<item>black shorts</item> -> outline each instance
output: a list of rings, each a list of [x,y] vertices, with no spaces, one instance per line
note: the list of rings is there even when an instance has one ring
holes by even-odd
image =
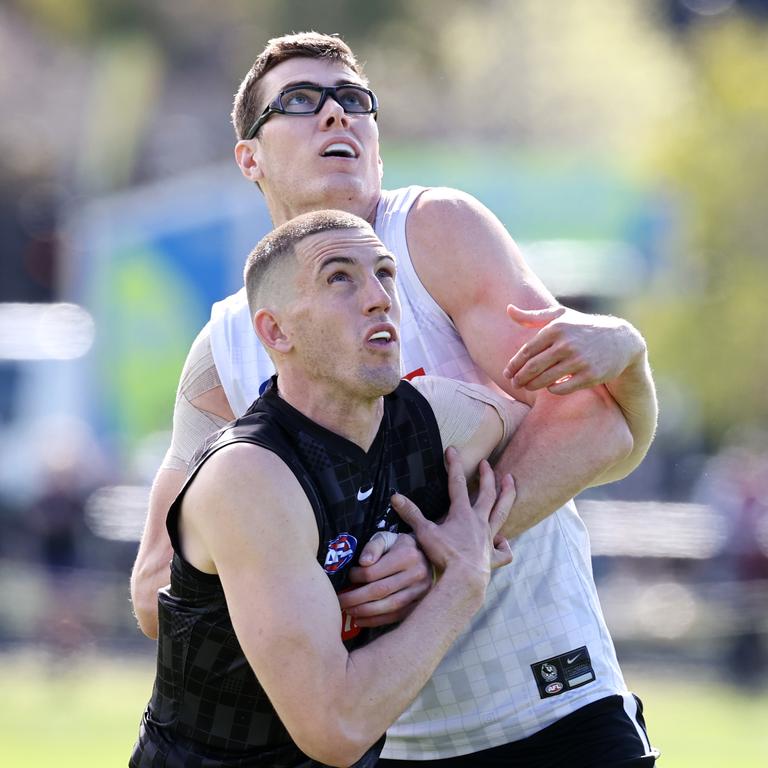
[[[636,696],[637,710],[633,719],[625,710],[622,697],[617,695],[604,698],[585,706],[527,738],[478,752],[451,758],[421,761],[380,759],[377,768],[644,768],[654,765],[657,754],[649,745],[640,701]]]

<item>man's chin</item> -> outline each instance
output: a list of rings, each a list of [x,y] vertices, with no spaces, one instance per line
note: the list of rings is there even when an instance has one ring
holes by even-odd
[[[373,184],[370,179],[360,175],[355,169],[340,168],[326,173],[322,181],[322,192],[324,198],[345,197],[356,197],[378,196],[382,190],[380,184]]]
[[[400,373],[399,369],[389,368],[383,369],[367,369],[363,376],[366,386],[369,390],[371,395],[376,397],[388,395],[396,389],[400,382]]]

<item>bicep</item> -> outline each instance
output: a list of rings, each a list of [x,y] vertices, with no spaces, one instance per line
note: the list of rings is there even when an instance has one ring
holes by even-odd
[[[289,731],[294,735],[304,720],[323,699],[329,677],[334,677],[333,670],[346,671],[347,652],[341,641],[341,613],[337,597],[327,576],[314,558],[267,556],[259,566],[242,568],[225,567],[221,576],[235,632],[251,667]]]
[[[426,376],[416,378],[411,382],[429,402],[436,419],[444,448],[453,445],[459,450],[465,473],[471,478],[482,459],[493,458],[501,452],[529,410],[528,406],[501,393],[480,385],[440,377]]]
[[[308,708],[323,700],[323,681],[333,669],[344,669],[347,656],[340,637],[341,617],[338,601],[329,579],[317,561],[318,533],[313,511],[295,476],[276,455],[255,447],[238,445],[218,452],[240,453],[230,462],[226,455],[214,455],[191,486],[182,508],[182,518],[187,520],[187,538],[196,537],[219,574],[235,632],[252,669],[290,732],[308,715]]]
[[[408,242],[414,266],[427,290],[453,321],[474,362],[498,385],[521,399],[529,400],[531,394],[510,389],[510,382],[502,375],[505,365],[515,352],[534,335],[534,330],[513,323],[506,314],[506,306],[512,303],[524,308],[540,308],[556,305],[555,299],[526,263],[518,248],[499,220],[477,200],[452,190],[430,190],[421,196],[408,224]]]

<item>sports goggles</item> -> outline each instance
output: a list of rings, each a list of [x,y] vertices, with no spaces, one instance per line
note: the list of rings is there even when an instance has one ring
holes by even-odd
[[[244,136],[245,141],[254,138],[261,126],[274,114],[297,115],[317,114],[322,108],[329,95],[344,109],[347,114],[376,114],[378,110],[377,98],[371,90],[355,85],[327,86],[299,85],[290,87],[280,92],[277,96],[264,110]]]

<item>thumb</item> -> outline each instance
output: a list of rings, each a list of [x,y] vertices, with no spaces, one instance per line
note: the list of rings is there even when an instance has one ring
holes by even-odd
[[[377,562],[387,550],[387,546],[386,539],[382,536],[378,535],[374,535],[365,545],[360,555],[359,560],[360,565],[369,566]]]
[[[507,314],[513,321],[525,327],[534,328],[541,328],[545,326],[553,320],[561,316],[567,310],[562,306],[555,306],[539,309],[523,309],[513,304],[507,305]]]
[[[513,555],[510,543],[502,534],[498,534],[494,537],[493,544],[494,547],[491,558],[491,565],[492,569],[498,568],[511,563],[513,559]]]

